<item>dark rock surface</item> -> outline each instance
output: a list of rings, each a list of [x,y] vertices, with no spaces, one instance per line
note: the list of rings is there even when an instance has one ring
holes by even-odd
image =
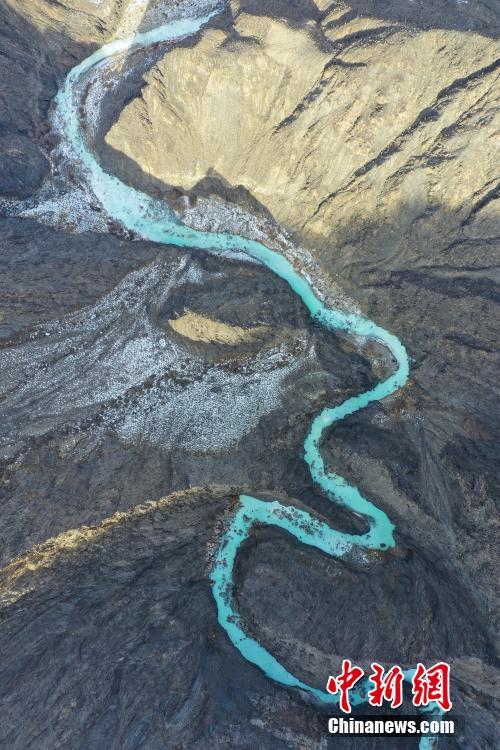
[[[291,294],[286,285],[261,268],[141,242],[127,242],[102,235],[69,235],[22,220],[5,220],[3,252],[7,268],[0,293],[6,312],[1,358],[3,363],[2,435],[6,481],[2,519],[4,560],[28,549],[30,545],[69,528],[102,520],[113,512],[188,486],[228,483],[257,488],[310,487],[300,450],[311,416],[321,404],[368,387],[373,378],[364,359],[352,352],[345,352],[320,328],[312,326],[299,302]],[[171,330],[168,320],[186,307],[240,325],[265,324],[274,334],[267,344],[260,341],[234,347],[217,344],[198,346]],[[217,445],[214,434],[207,439],[196,419],[205,420],[197,400],[205,391],[194,391],[189,415],[182,395],[195,386],[206,388],[206,397],[215,389],[222,405],[220,413],[214,406],[210,417],[235,436],[226,446]],[[237,428],[251,404],[255,388],[282,371],[283,377],[264,388],[284,405],[283,410],[271,401],[258,420],[252,413],[240,440]],[[126,359],[114,360],[121,348],[137,346],[132,369],[125,376]],[[249,392],[234,414],[225,398],[234,399],[233,384]],[[26,269],[37,270],[29,289],[37,301],[36,309],[26,290]],[[194,428],[189,451],[182,448],[192,421]],[[177,421],[181,430],[173,444],[171,434]],[[173,404],[167,415],[161,411],[167,402]],[[69,279],[62,294],[61,279]],[[134,427],[126,421],[133,414]]]
[[[20,384],[5,388],[2,404],[3,444],[2,527],[4,571],[1,639],[6,638],[0,689],[12,721],[4,725],[1,743],[16,748],[65,746],[76,747],[244,747],[258,736],[264,747],[295,747],[298,741],[324,741],[323,718],[297,696],[281,694],[234,651],[218,626],[208,582],[209,564],[205,543],[216,544],[216,529],[240,489],[283,491],[310,498],[310,481],[301,458],[301,446],[312,415],[324,403],[368,387],[373,378],[364,359],[339,347],[334,337],[313,326],[286,285],[261,268],[139,242],[126,242],[113,237],[65,234],[24,220],[4,220],[2,252],[7,268],[0,293],[5,316],[1,357],[13,358],[4,370]],[[49,405],[71,385],[61,375],[61,363],[70,358],[79,334],[75,323],[84,315],[99,315],[99,304],[138,272],[160,266],[166,270],[143,300],[152,342],[157,334],[178,339],[167,323],[185,304],[201,313],[242,325],[266,324],[285,343],[305,337],[314,350],[297,370],[286,376],[282,409],[270,410],[244,438],[225,450],[188,450],[152,444],[142,434],[131,440],[116,434],[116,423],[105,424],[108,412],[129,415],[134,398],[154,390],[149,374],[115,397],[78,408],[74,402],[58,410]],[[201,490],[166,504],[160,514],[152,513],[139,522],[147,529],[135,534],[135,513],[120,526],[116,545],[106,534],[86,541],[85,533],[76,531],[75,546],[59,554],[66,530],[101,521],[174,489],[223,483],[231,488],[212,496]],[[25,583],[31,576],[30,547],[52,537],[45,562],[29,585],[37,600],[11,597],[11,572],[21,566]],[[261,346],[253,343],[245,352],[218,345],[204,347],[206,367],[251,365]],[[161,286],[181,261],[205,274],[204,283],[182,282],[166,297]],[[120,303],[120,331],[131,331],[138,311],[130,297]],[[339,527],[354,528],[348,515],[338,510],[328,514]],[[37,366],[38,350],[55,335],[58,352],[45,353]],[[53,696],[42,720],[39,702],[41,694]],[[20,617],[29,629],[12,641]],[[26,560],[7,565],[17,554],[29,552]],[[319,511],[327,508],[324,500],[312,498]],[[188,341],[184,355],[194,357]],[[176,385],[167,379],[164,393]],[[21,731],[16,710],[24,715]],[[37,371],[49,373],[41,383]],[[84,382],[94,382],[86,371]]]
[[[228,642],[218,625],[207,577],[207,549],[216,542],[218,520],[232,505],[226,491],[197,490],[175,496],[116,518],[95,529],[83,529],[52,545],[45,545],[2,571],[2,587],[7,603],[2,609],[0,691],[5,717],[0,730],[1,746],[21,750],[29,747],[114,748],[245,748],[257,743],[267,750],[283,750],[305,741],[321,747],[322,719],[283,690],[278,696],[270,682],[248,666]]]
[[[0,26],[0,50],[2,62],[2,90],[0,100],[0,157],[2,164],[0,179],[0,194],[20,198],[27,197],[39,186],[49,167],[48,162],[34,142],[35,131],[46,118],[50,99],[56,92],[55,78],[44,57],[39,53],[41,37],[29,28],[29,24],[2,1],[0,11],[2,22]]]
[[[58,318],[93,303],[116,286],[126,274],[161,256],[163,249],[150,244],[141,242],[133,244],[109,235],[69,234],[55,231],[34,221],[11,218],[0,220],[0,235],[2,266],[2,275],[0,281],[0,294],[2,317],[0,321],[0,341],[6,343],[26,335],[35,325]]]
[[[12,198],[27,198],[38,188],[49,169],[45,139],[48,131],[47,118],[50,103],[57,91],[58,82],[75,62],[77,58],[85,56],[86,44],[72,38],[69,32],[72,21],[84,36],[87,29],[83,14],[71,17],[68,26],[61,23],[63,16],[68,21],[67,10],[55,4],[41,2],[37,8],[6,0],[0,0],[0,58],[2,62],[2,75],[0,99],[0,158],[2,165],[0,172],[0,196]]]
[[[30,220],[0,219],[0,530],[2,567],[0,571],[0,747],[10,750],[99,750],[304,749],[387,750],[387,739],[328,738],[327,712],[299,693],[276,686],[240,657],[218,625],[209,581],[211,557],[240,491],[303,503],[343,530],[360,531],[364,524],[317,495],[302,459],[302,444],[313,417],[322,407],[367,389],[387,366],[381,351],[355,352],[351,343],[316,328],[285,284],[257,266],[103,234],[69,234]],[[359,486],[396,523],[397,550],[355,562],[329,559],[272,529],[256,529],[237,560],[236,599],[248,628],[291,670],[319,687],[346,655],[365,666],[373,659],[406,665],[446,658],[452,667],[456,737],[440,740],[439,749],[492,750],[499,746],[498,585],[498,250],[492,195],[472,206],[468,220],[435,206],[407,231],[407,206],[387,220],[356,227],[337,248],[321,247],[319,259],[371,318],[399,335],[412,357],[411,381],[402,392],[336,426],[323,447],[327,464]],[[0,110],[0,195],[22,198],[32,194],[47,173],[47,110],[63,72],[107,34],[93,3],[82,3],[83,16],[59,4],[40,2],[42,25],[0,0],[0,48],[4,61]],[[351,2],[351,11],[426,28],[473,29],[494,38],[499,32],[495,3]],[[267,326],[267,337],[233,346],[189,340],[175,332],[168,322],[188,310],[232,326]],[[313,2],[270,3],[266,11],[296,24],[319,15]],[[125,85],[103,116],[113,118],[127,95]],[[393,750],[417,750],[414,738],[390,740]],[[264,3],[244,0],[247,12],[264,13]],[[119,14],[111,2],[110,29]],[[224,197],[239,200],[238,187]]]

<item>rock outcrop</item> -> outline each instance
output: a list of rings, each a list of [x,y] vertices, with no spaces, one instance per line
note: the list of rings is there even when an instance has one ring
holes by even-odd
[[[405,527],[410,505],[402,511],[401,494],[435,520],[434,540],[442,523],[453,529],[454,542],[434,552],[447,566],[456,548],[456,573],[492,626],[497,595],[490,563],[496,531],[494,516],[495,475],[493,447],[498,434],[494,419],[496,355],[494,341],[498,320],[498,288],[493,281],[498,229],[498,84],[500,72],[495,27],[436,15],[418,19],[377,12],[374,4],[299,5],[293,13],[284,6],[234,2],[225,21],[206,30],[196,44],[172,50],[149,73],[141,93],[129,103],[107,135],[107,162],[144,186],[150,181],[175,185],[195,196],[200,185],[241,186],[303,243],[310,246],[326,272],[339,279],[368,315],[399,334],[413,357],[412,383],[396,401],[407,404],[413,469],[380,470],[394,450],[390,429],[366,426],[386,406],[363,412],[357,419],[333,432],[332,440],[348,435],[347,455],[358,454],[359,470],[351,476],[369,495],[376,480],[382,505],[395,492],[391,513]],[[367,456],[373,453],[373,475],[364,477]],[[362,452],[358,447],[362,432],[373,434]]]
[[[499,46],[488,37],[476,33],[439,28],[423,30],[399,23],[345,12],[347,6],[335,4],[314,20],[305,18],[302,23],[255,14],[234,5],[228,28],[208,28],[196,45],[170,51],[148,74],[141,95],[128,104],[108,134],[106,142],[158,181],[192,192],[208,175],[244,188],[300,239],[315,247],[359,246],[360,236],[381,221],[405,243],[423,228],[435,235],[456,232],[463,225],[482,224],[485,233],[495,217],[492,201],[495,194],[498,116],[495,104],[498,93]]]
[[[95,43],[103,43],[117,24],[118,0],[108,0],[97,5],[91,1],[69,0],[65,3],[54,3],[42,0],[28,3],[17,0],[0,0],[0,54],[2,61],[2,92],[0,96],[0,158],[2,165],[0,173],[0,196],[24,198],[30,195],[39,187],[49,168],[44,140],[48,132],[47,116],[50,103],[65,72]]]
[[[67,71],[93,49],[105,43],[115,33],[125,34],[139,24],[153,23],[155,18],[161,18],[161,3],[157,0],[136,2],[131,5],[121,0],[66,0],[62,2],[10,0],[0,0],[0,58],[2,62],[2,90],[0,94],[0,197],[27,198],[38,188],[49,171],[49,162],[47,156],[54,144],[47,120],[50,103]]]
[[[322,447],[326,465],[358,485],[396,524],[397,550],[356,562],[327,558],[272,529],[255,529],[238,559],[235,590],[244,623],[288,668],[318,687],[345,655],[362,664],[450,660],[457,735],[440,741],[440,748],[491,750],[499,746],[497,541],[498,455],[498,205],[495,176],[498,12],[494,2],[240,0],[195,39],[170,51],[134,52],[134,67],[100,109],[103,121],[93,134],[107,169],[157,195],[188,196],[194,211],[200,195],[238,202],[274,218],[315,255],[327,279],[342,287],[367,315],[399,336],[411,355],[411,378],[404,390],[335,426]],[[240,491],[306,505],[336,528],[360,533],[363,522],[319,496],[303,463],[303,440],[317,411],[379,381],[390,365],[378,346],[359,352],[349,338],[337,337],[314,325],[283,281],[256,265],[104,234],[72,234],[30,220],[0,219],[0,459],[1,463],[0,700],[7,710],[0,727],[0,745],[17,750],[144,748],[148,750],[261,747],[265,750],[299,750],[334,746],[325,729],[328,711],[271,682],[239,655],[218,625],[209,579],[212,554]],[[48,172],[52,137],[46,117],[58,83],[76,61],[128,23],[127,6],[118,0],[0,1],[0,48],[4,60],[0,114],[0,196],[30,197]],[[334,744],[348,750],[385,749],[386,739],[343,738]],[[415,740],[398,738],[393,748],[416,750]],[[142,69],[152,68],[140,89]],[[161,1],[147,12],[162,13]]]

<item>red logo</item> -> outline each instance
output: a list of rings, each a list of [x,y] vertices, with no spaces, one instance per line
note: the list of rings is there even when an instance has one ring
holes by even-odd
[[[331,694],[336,694],[339,690],[340,696],[339,704],[342,711],[346,713],[351,713],[351,707],[349,701],[349,692],[353,687],[364,675],[364,670],[356,666],[353,667],[349,659],[344,659],[342,665],[342,673],[336,677],[330,676],[327,683],[327,692]]]
[[[411,680],[412,692],[412,702],[415,707],[424,707],[434,702],[444,711],[449,711],[452,706],[450,695],[450,666],[444,662],[439,662],[427,669],[419,662]],[[403,699],[403,685],[405,678],[404,673],[400,666],[395,665],[386,671],[380,664],[373,662],[368,680],[373,686],[368,693],[368,705],[381,707],[384,702],[389,703],[392,709],[402,705]],[[336,676],[329,676],[326,689],[329,694],[340,694],[339,703],[341,710],[345,713],[351,713],[351,707],[348,694],[365,674],[364,670],[357,666],[353,666],[349,659],[344,659],[342,665],[342,672]]]
[[[382,706],[383,701],[389,702],[392,708],[397,708],[403,703],[403,690],[404,674],[400,666],[394,666],[384,674],[384,667],[375,662],[371,664],[372,670],[372,674],[368,677],[374,686],[368,693],[369,704],[373,706]]]
[[[426,706],[431,702],[437,703],[443,711],[448,711],[452,708],[452,703],[450,699],[450,669],[449,665],[443,662],[439,662],[427,669],[419,662],[412,680],[413,704],[416,706]]]

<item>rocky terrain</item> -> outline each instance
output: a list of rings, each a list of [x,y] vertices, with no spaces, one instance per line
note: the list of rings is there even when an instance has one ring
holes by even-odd
[[[49,105],[68,68],[120,30],[149,26],[177,8],[171,1],[132,6],[122,2],[0,0],[0,51],[4,62],[0,96],[0,221],[0,449],[1,453],[0,692],[3,714],[0,747],[45,749],[164,748],[387,748],[387,739],[328,738],[325,722],[330,713],[299,693],[274,685],[239,655],[218,625],[209,580],[212,555],[241,490],[311,508],[339,530],[362,531],[362,521],[322,499],[311,483],[301,449],[314,413],[377,382],[391,368],[383,350],[330,334],[312,323],[286,285],[259,265],[141,241],[102,221],[101,232],[81,232],[75,218],[26,219],[15,215],[38,203],[37,189],[79,191],[81,177],[57,161],[57,138],[49,118]],[[320,687],[345,655],[362,664],[450,660],[457,734],[437,747],[488,750],[499,745],[498,610],[498,63],[499,6],[494,2],[335,2],[243,0],[216,17],[193,41],[134,55],[134,68],[104,101],[98,126],[90,133],[106,168],[136,186],[195,211],[209,202],[215,218],[239,205],[265,223],[275,221],[316,259],[326,284],[341,288],[365,314],[398,335],[411,354],[411,380],[402,391],[335,426],[322,449],[328,465],[360,487],[395,522],[398,547],[390,554],[371,553],[363,564],[330,559],[269,528],[255,530],[237,562],[236,597],[247,628],[300,678]],[[400,738],[390,747],[416,749],[416,740]]]
[[[498,116],[498,43],[483,34],[438,28],[416,29],[404,23],[353,14],[342,2],[329,5],[315,18],[305,18],[302,24],[285,17],[270,17],[264,3],[262,11],[233,2],[230,18],[203,33],[198,44],[170,51],[148,74],[140,95],[126,105],[105,141],[157,181],[191,190],[207,178],[246,189],[286,227],[315,248],[342,248],[344,261],[357,252],[362,237],[383,222],[387,233],[400,235],[384,252],[403,252],[409,240],[422,243],[429,233],[454,238],[467,223],[466,235],[491,234],[496,180]]]

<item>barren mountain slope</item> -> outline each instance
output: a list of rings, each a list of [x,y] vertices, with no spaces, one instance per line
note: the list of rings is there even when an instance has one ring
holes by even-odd
[[[382,407],[376,405],[333,430],[326,452],[331,468],[339,469],[392,514],[404,534],[418,536],[417,548],[468,596],[493,639],[496,632],[498,591],[495,574],[495,540],[498,533],[496,447],[499,437],[496,419],[498,358],[495,341],[500,323],[498,308],[498,44],[488,30],[464,19],[456,5],[452,15],[415,16],[410,24],[377,3],[334,3],[321,12],[309,2],[292,6],[245,1],[243,10],[233,2],[232,13],[203,33],[197,43],[172,50],[152,69],[139,96],[130,102],[108,134],[105,155],[109,167],[145,188],[176,185],[194,196],[208,187],[229,195],[225,187],[241,185],[302,242],[312,248],[326,272],[338,279],[368,316],[400,335],[412,358],[411,380],[403,392]],[[279,609],[269,632],[280,632]],[[469,12],[480,12],[484,6],[471,2]],[[256,553],[255,570],[262,570],[263,562]],[[398,407],[406,422],[399,424]]]
[[[335,425],[321,446],[326,465],[355,484],[395,523],[397,547],[387,554],[369,552],[364,563],[326,557],[274,528],[257,528],[242,550],[234,577],[237,602],[246,628],[294,673],[320,688],[346,655],[363,665],[450,661],[457,734],[439,741],[439,750],[497,750],[499,741],[498,604],[498,329],[498,247],[494,105],[498,0],[241,0],[200,35],[168,53],[166,44],[137,50],[108,69],[108,90],[91,135],[107,170],[162,196],[169,181],[190,190],[192,201],[178,201],[192,216],[209,202],[195,197],[216,190],[257,210],[259,201],[316,252],[329,294],[344,288],[365,314],[400,337],[411,358],[410,380],[402,390]],[[386,750],[386,738],[328,737],[324,711],[299,692],[276,684],[240,656],[219,624],[210,579],[214,551],[241,492],[310,508],[337,529],[362,534],[364,521],[320,496],[304,461],[303,442],[316,413],[379,382],[390,366],[383,350],[317,327],[286,283],[259,265],[110,234],[83,233],[13,217],[0,219],[0,467],[0,557],[0,703],[6,708],[0,727],[0,746],[12,749],[136,750],[258,748],[262,750]],[[0,0],[0,164],[0,195],[30,197],[49,169],[42,152],[55,142],[46,113],[66,70],[121,28],[136,0]],[[59,161],[57,149],[51,154],[60,182],[77,196],[82,176]],[[417,750],[415,738],[391,739],[397,750]],[[180,8],[176,0],[154,0],[153,10]],[[226,232],[230,211],[209,215]],[[160,56],[141,90],[141,76]],[[299,268],[309,268],[299,251]]]
[[[146,78],[144,90],[125,109],[106,138],[110,145],[135,161],[144,172],[165,183],[190,190],[212,172],[233,186],[242,185],[285,226],[318,248],[333,241],[336,246],[357,239],[359,229],[383,220],[399,231],[419,231],[420,218],[436,212],[439,232],[453,230],[487,199],[495,186],[495,169],[498,159],[497,118],[494,107],[498,94],[497,43],[479,34],[442,29],[422,30],[374,18],[351,15],[346,19],[333,10],[316,21],[305,20],[300,24],[242,12],[233,4],[234,24],[227,29],[209,28],[194,47],[179,48],[166,55]],[[492,207],[483,209],[480,218],[487,222]]]
[[[53,144],[48,133],[47,117],[50,104],[65,73],[92,49],[101,45],[117,32],[126,33],[135,27],[161,17],[161,1],[135,2],[132,6],[125,0],[65,0],[58,2],[47,0],[0,0],[0,62],[2,73],[0,92],[0,196],[24,198],[32,194],[41,183],[50,168],[46,155]]]
[[[38,187],[48,170],[48,162],[39,147],[48,129],[45,123],[50,102],[57,90],[57,78],[77,61],[75,56],[81,57],[89,44],[104,40],[118,21],[119,0],[106,0],[98,6],[90,0],[69,0],[65,3],[54,3],[43,0],[39,2],[23,2],[19,0],[0,0],[0,55],[2,70],[2,84],[0,92],[0,157],[2,165],[0,172],[0,196],[27,197]],[[105,19],[111,22],[108,28]]]

